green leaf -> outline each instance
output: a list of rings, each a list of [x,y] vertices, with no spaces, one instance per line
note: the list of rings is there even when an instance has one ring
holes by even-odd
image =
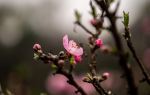
[[[90,5],[91,9],[90,13],[92,16],[96,18],[97,14],[96,7],[93,5],[92,1],[90,1]]]
[[[125,27],[127,28],[129,24],[129,12],[127,13],[123,11],[123,13],[124,21],[122,21]]]
[[[80,22],[81,20],[81,15],[76,9],[74,13],[76,20],[76,21]]]

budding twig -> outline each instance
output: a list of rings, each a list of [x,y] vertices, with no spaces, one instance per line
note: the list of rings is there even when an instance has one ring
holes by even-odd
[[[129,87],[129,91],[130,95],[138,95],[137,88],[135,84],[135,82],[133,76],[132,70],[130,65],[128,64],[128,60],[125,52],[124,51],[123,47],[121,46],[123,46],[121,42],[121,39],[118,33],[118,31],[116,25],[116,18],[115,16],[117,15],[113,15],[113,14],[109,12],[107,4],[105,4],[104,0],[94,0],[100,8],[104,11],[105,11],[106,15],[108,18],[111,24],[111,32],[114,38],[118,52],[119,56],[119,61],[120,65],[124,72],[126,77],[127,82]]]
[[[42,60],[44,63],[49,64],[54,63],[52,64],[56,65],[57,68],[55,69],[57,69],[55,73],[56,74],[61,74],[65,76],[68,80],[67,82],[71,85],[75,87],[75,88],[78,90],[74,92],[78,93],[77,92],[81,93],[81,95],[87,95],[85,91],[80,87],[74,79],[74,78],[71,72],[73,71],[69,72],[67,72],[63,67],[64,62],[65,64],[66,55],[65,54],[61,52],[57,55],[54,55],[50,53],[46,54],[45,55],[40,47],[40,50],[34,50],[37,55],[39,56],[38,59]],[[35,48],[33,49],[38,49],[36,48]],[[61,64],[60,62],[61,60]],[[73,69],[72,67],[71,69]]]
[[[146,69],[145,68],[145,67],[141,61],[139,59],[136,53],[131,40],[131,34],[128,27],[125,27],[125,32],[124,37],[126,41],[127,45],[129,48],[131,52],[134,59],[135,59],[139,66],[144,76],[145,77],[141,80],[142,81],[140,82],[145,81],[150,85],[150,76]]]
[[[94,34],[84,26],[81,22],[77,21],[74,23],[80,26],[80,27],[84,29],[87,33],[93,36],[94,36]]]

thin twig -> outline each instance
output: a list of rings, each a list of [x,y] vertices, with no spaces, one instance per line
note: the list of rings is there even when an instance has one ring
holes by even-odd
[[[41,54],[37,53],[39,54],[39,59],[43,61],[45,63],[52,63],[56,65],[58,67],[56,68],[57,70],[55,74],[61,74],[65,76],[68,80],[67,82],[71,85],[75,87],[75,88],[78,90],[74,92],[78,93],[78,92],[82,94],[80,95],[87,95],[85,91],[84,91],[82,87],[80,87],[74,79],[73,75],[71,75],[73,74],[64,70],[63,66],[58,63],[60,59],[61,60],[64,60],[65,63],[65,58],[67,56],[61,57],[57,56],[59,55],[54,55],[50,53],[46,54],[42,53]],[[64,63],[60,63],[63,64],[64,64]]]
[[[90,30],[86,28],[82,23],[77,21],[77,22],[74,23],[80,26],[80,27],[84,29],[87,33],[93,36],[95,35],[90,31],[88,31]]]
[[[129,28],[125,28],[125,33],[124,37],[126,41],[127,45],[129,48],[131,52],[133,57],[137,62],[144,76],[144,80],[143,78],[142,81],[146,81],[150,86],[150,76],[146,69],[145,68],[145,67],[139,59],[136,53],[131,40],[131,34],[129,30]]]
[[[70,74],[67,72],[61,69],[58,69],[57,74],[61,74],[68,78],[68,81],[67,81],[70,85],[74,86],[77,90],[77,91],[74,92],[77,93],[79,92],[83,95],[87,95],[83,89],[78,85],[74,79],[72,74]]]

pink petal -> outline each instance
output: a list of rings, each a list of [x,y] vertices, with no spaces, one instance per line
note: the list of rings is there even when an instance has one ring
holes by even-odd
[[[68,42],[68,35],[65,35],[63,38],[63,45],[66,50],[68,50],[69,45]]]
[[[72,48],[74,44],[75,46],[76,44],[77,43],[72,40],[70,40],[69,43],[69,47]]]
[[[81,48],[78,48],[74,51],[74,55],[77,56],[81,56],[83,53],[83,48],[79,47]]]
[[[69,43],[68,50],[67,51],[73,55],[75,55],[75,53],[74,53],[77,49],[76,43],[72,40],[70,40]]]

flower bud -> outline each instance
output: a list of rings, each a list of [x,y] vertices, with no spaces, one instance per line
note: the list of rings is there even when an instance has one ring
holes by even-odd
[[[102,76],[105,80],[106,79],[110,76],[110,73],[106,72],[105,73],[104,72]]]
[[[81,56],[75,56],[74,58],[76,63],[81,62],[82,59]]]
[[[95,42],[98,47],[101,47],[103,45],[103,41],[101,39],[97,39]]]
[[[63,66],[65,62],[64,60],[59,60],[58,63],[60,66]]]
[[[94,26],[98,25],[97,24],[97,23],[96,19],[92,19],[91,21],[90,19],[90,23]]]
[[[103,23],[103,20],[97,19],[92,19],[90,22],[93,26],[97,28],[101,28]]]
[[[37,51],[42,49],[40,44],[34,44],[33,49],[33,50]]]

